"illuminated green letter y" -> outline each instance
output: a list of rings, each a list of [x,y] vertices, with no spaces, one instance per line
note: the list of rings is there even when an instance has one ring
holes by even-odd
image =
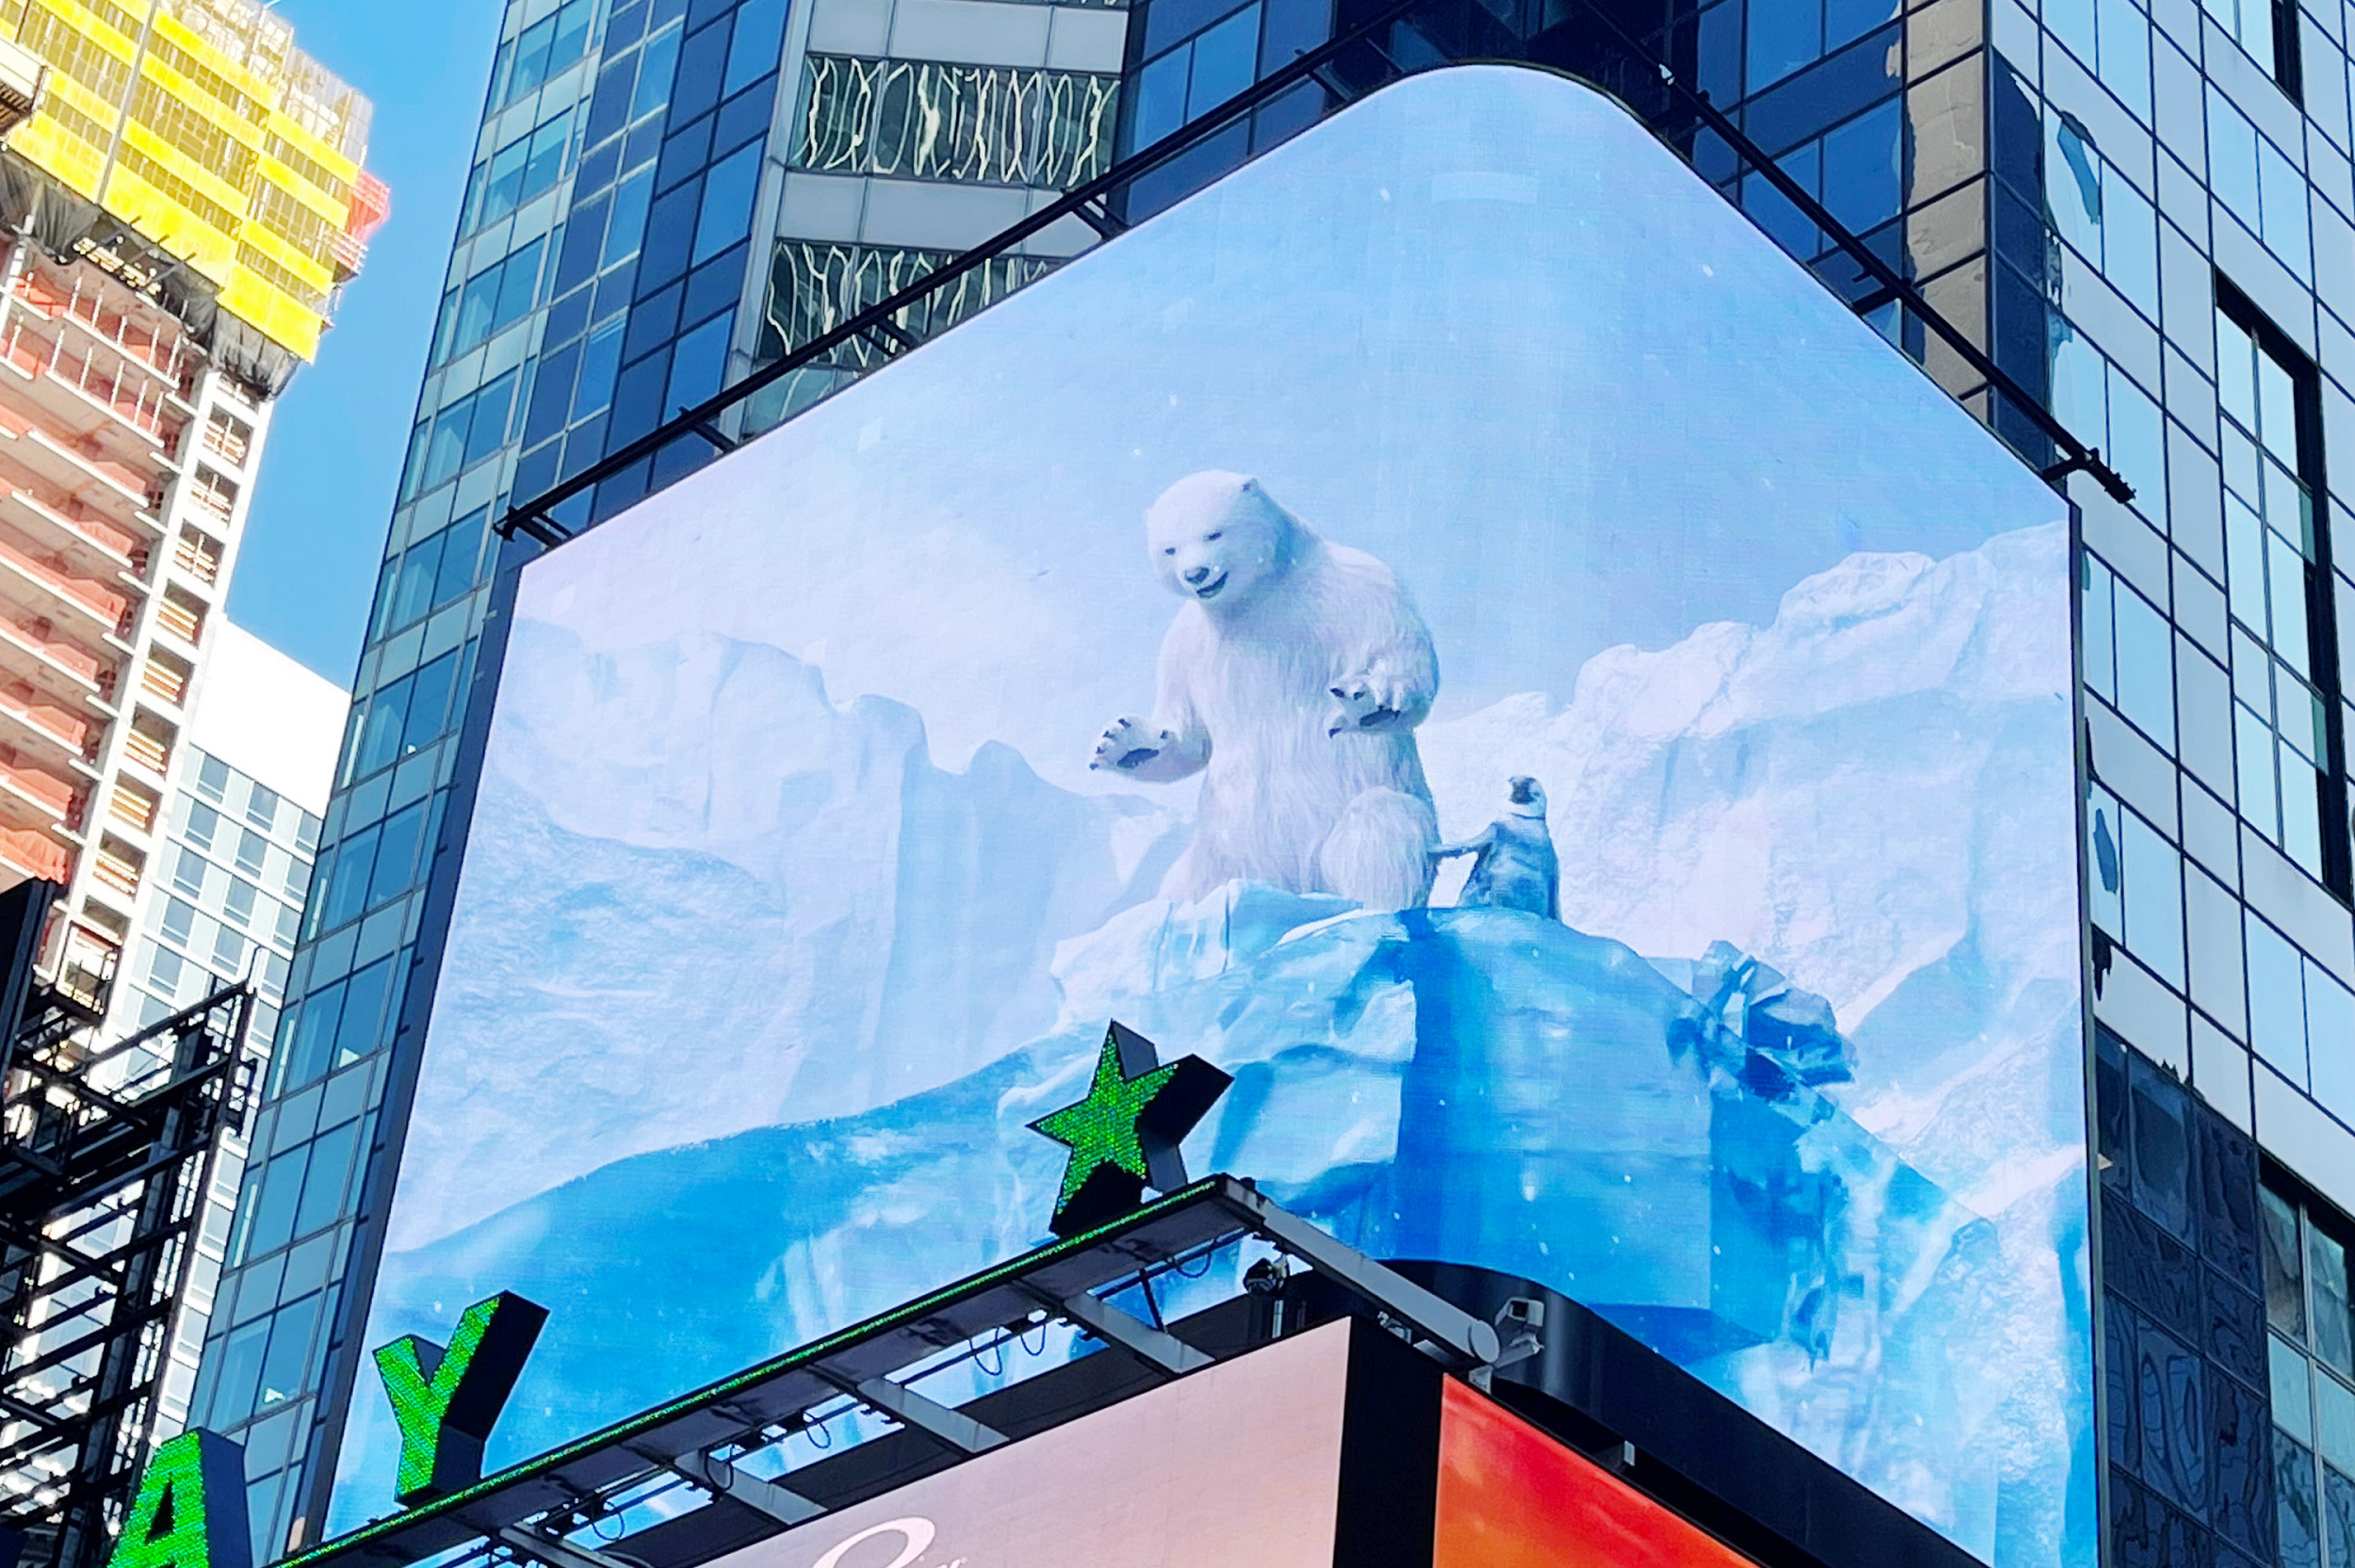
[[[402,1440],[395,1487],[396,1500],[405,1506],[459,1491],[479,1479],[484,1447],[546,1318],[546,1309],[506,1291],[466,1309],[445,1350],[412,1334],[376,1350],[375,1356]]]

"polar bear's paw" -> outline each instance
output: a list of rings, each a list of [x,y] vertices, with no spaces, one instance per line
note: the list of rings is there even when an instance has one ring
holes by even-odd
[[[1326,717],[1328,736],[1350,733],[1379,734],[1412,728],[1418,715],[1409,715],[1418,703],[1408,682],[1384,671],[1371,671],[1356,674],[1328,688],[1334,703]]]
[[[1156,770],[1154,765],[1178,747],[1178,737],[1172,732],[1152,726],[1147,720],[1124,716],[1104,732],[1090,764],[1091,768],[1148,777]]]

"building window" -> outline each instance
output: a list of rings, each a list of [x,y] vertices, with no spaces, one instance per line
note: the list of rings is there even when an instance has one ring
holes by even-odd
[[[1081,185],[1110,166],[1119,89],[1118,77],[1027,69],[811,56],[795,164],[812,170],[1062,188]],[[1247,56],[1240,86],[1251,85]]]
[[[2291,1183],[2268,1178],[2263,1193],[2262,1243],[2268,1330],[2268,1365],[2273,1418],[2279,1563],[2342,1562],[2355,1535],[2355,1334],[2350,1332],[2348,1234],[2342,1219],[2298,1193]]]
[[[504,217],[556,185],[564,170],[574,112],[570,105],[543,122],[534,130],[512,140],[475,167],[468,186],[462,227],[468,233]]]
[[[243,467],[252,436],[252,426],[225,409],[217,406],[211,411],[205,426],[203,441],[207,451],[235,466]]]
[[[571,66],[587,53],[594,12],[593,0],[571,0],[560,10],[526,28],[518,38],[501,47],[495,62],[490,101],[494,110],[516,100]]]
[[[2053,0],[2041,12],[2047,27],[2087,65],[2093,67],[2099,79],[2147,121],[2152,109],[2151,23],[2133,0]],[[2271,0],[2248,0],[2255,4],[2271,4]],[[2228,8],[2234,0],[2217,0]]]
[[[2249,1043],[2261,1057],[2288,1080],[2343,1118],[2355,1116],[2355,994],[2251,912],[2244,912]]]
[[[2212,18],[2239,42],[2243,50],[2273,77],[2278,86],[2295,102],[2301,100],[2301,78],[2296,5],[2290,0],[2205,0],[2205,8]]]
[[[463,468],[499,452],[507,439],[520,370],[510,370],[475,393],[461,397],[415,426],[404,474],[403,498],[410,498],[455,476]]]
[[[773,253],[759,348],[762,361],[773,360],[829,331],[951,260],[952,252],[859,246],[780,239]],[[918,339],[956,323],[1050,270],[1055,264],[1044,258],[1003,256],[991,258],[913,308],[900,324]],[[859,339],[836,349],[836,363],[864,367],[882,359],[882,350]]]
[[[2337,655],[2329,591],[2330,551],[2319,471],[2318,398],[2313,372],[2246,303],[2226,293],[2216,315],[2229,601],[2231,606],[2237,791],[2241,815],[2314,876],[2344,897],[2347,894],[2347,824],[2337,696]]]
[[[2159,317],[2157,238],[2155,209],[2101,152],[2087,128],[2072,116],[2048,105],[2045,112],[2044,169],[2047,210],[2060,237],[2152,321]]]
[[[1902,206],[1907,142],[1898,99],[1893,96],[1822,136],[1790,149],[1776,157],[1776,163],[1853,235],[1867,234],[1896,217]],[[1768,180],[1753,171],[1740,185],[1739,205],[1791,254],[1811,264],[1827,251],[1844,256],[1838,240],[1820,230]],[[1877,320],[1893,320],[1894,311],[1885,307]],[[1855,270],[1850,262],[1843,277]]]
[[[1262,26],[1262,5],[1255,3],[1199,28],[1172,46],[1163,48],[1164,32],[1154,24],[1162,17],[1189,14],[1189,8],[1164,4],[1158,14],[1147,11],[1145,49],[1151,57],[1135,74],[1136,89],[1129,145],[1132,148],[1147,147],[1253,86],[1258,78],[1259,40]]]
[[[534,239],[508,256],[483,268],[447,295],[437,328],[432,362],[436,366],[479,346],[528,314],[535,302],[545,245],[544,237]]]
[[[1891,19],[1892,8],[1858,0],[1771,0],[1748,7],[1744,77],[1746,90],[1754,93],[1783,79],[1852,43]]]
[[[2184,984],[2185,953],[2183,922],[2182,861],[2162,834],[2119,802],[2109,792],[2095,784],[2087,790],[2087,816],[2089,911],[2096,930],[2126,947],[2152,970],[2177,988]]]
[[[2312,281],[2312,240],[2309,188],[2297,160],[2262,131],[2212,84],[2207,89],[2209,184],[2215,197],[2284,265],[2303,281]]]

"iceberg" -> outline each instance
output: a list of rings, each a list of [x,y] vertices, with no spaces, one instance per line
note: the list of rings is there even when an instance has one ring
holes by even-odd
[[[1011,747],[986,742],[960,772],[936,766],[915,710],[871,695],[836,706],[818,669],[778,650],[702,634],[618,655],[589,655],[572,633],[529,622],[516,627],[498,741],[486,764],[451,940],[432,1026],[436,1067],[420,1080],[389,1247],[409,1248],[474,1222],[517,1198],[628,1156],[779,1122],[838,1115],[904,1099],[998,1059],[1047,1027],[1058,1006],[1049,968],[1057,934],[1089,929],[1152,890],[1185,842],[1181,816],[1133,796],[1080,797],[1045,783]],[[563,1117],[517,1117],[560,1084]]]
[[[2060,1410],[2038,1431],[1988,1393],[2086,1377],[2042,1300],[2007,1311],[2006,1220],[1973,1211],[1856,1123],[1823,1088],[1845,1075],[1852,1046],[1827,1024],[1828,1005],[1722,943],[1698,961],[1649,961],[1622,944],[1520,912],[1488,909],[1356,913],[1333,900],[1238,882],[1190,907],[1148,899],[1053,955],[1064,1004],[1051,1029],[958,1080],[855,1114],[764,1127],[614,1162],[427,1247],[387,1256],[376,1302],[379,1333],[430,1330],[493,1288],[513,1288],[556,1309],[560,1324],[529,1368],[499,1443],[522,1454],[931,1288],[1043,1240],[1063,1153],[1027,1124],[1081,1093],[1109,1015],[1143,1030],[1169,1055],[1198,1051],[1236,1079],[1188,1145],[1197,1168],[1233,1172],[1373,1255],[1467,1263],[1542,1282],[1594,1307],[1839,1463],[1899,1475],[1898,1499],[1950,1533],[1990,1531],[2007,1487],[2050,1485],[2041,1470],[2007,1483],[1998,1457],[2059,1438]]]
[[[468,1302],[512,1288],[556,1312],[490,1457],[513,1460],[1018,1253],[1045,1238],[1063,1154],[1027,1123],[1080,1095],[1109,1018],[1219,1064],[1235,1083],[1186,1143],[1193,1170],[1234,1172],[1374,1256],[1464,1263],[1541,1282],[1598,1309],[1783,1431],[2001,1568],[2089,1561],[2093,1540],[2078,940],[2063,863],[2072,853],[2063,527],[2046,526],[1947,558],[1861,555],[1792,588],[1770,626],[1705,625],[1665,649],[1612,648],[1586,663],[1571,697],[1491,692],[1424,725],[1421,745],[1445,833],[1476,832],[1509,773],[1537,774],[1551,799],[1564,917],[1449,907],[1388,913],[1242,881],[1184,906],[1153,896],[1187,829],[1174,803],[1061,788],[1011,747],[984,741],[958,771],[936,763],[918,709],[877,695],[836,702],[814,661],[705,633],[593,655],[563,628],[519,622],[451,941],[467,958],[444,977],[369,1333],[441,1334]],[[362,1392],[341,1467],[337,1520],[364,1511],[396,1448],[382,1401]]]

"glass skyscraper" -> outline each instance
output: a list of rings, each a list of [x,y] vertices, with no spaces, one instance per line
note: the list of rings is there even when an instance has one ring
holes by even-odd
[[[230,985],[253,987],[252,1043],[266,1049],[275,1031],[307,893],[346,700],[344,691],[233,624],[222,621],[187,741],[189,755],[159,825],[157,873],[138,906],[131,952],[116,978],[112,1007],[125,1026],[143,1029]],[[236,1242],[235,1203],[248,1148],[233,1129],[217,1157],[189,1269],[169,1340],[169,1364],[157,1405],[159,1436],[177,1430],[186,1419],[222,1259]]]
[[[1519,57],[1574,71],[1614,89],[1765,230],[2081,504],[2089,942],[2096,985],[2111,1540],[2121,1562],[2344,1564],[2355,1540],[2355,1391],[2347,1263],[2355,1202],[2355,979],[2344,661],[2355,642],[2355,583],[2333,542],[2355,483],[2355,172],[2346,8],[2336,0],[1144,0],[1134,8],[966,0],[522,0],[510,6],[377,602],[290,1007],[244,1203],[300,1217],[234,1253],[191,1417],[247,1443],[257,1540],[267,1554],[313,1527],[322,1496],[330,1358],[352,1355],[354,1253],[400,1129],[379,1113],[416,1043],[396,1032],[491,571],[491,520],[903,284],[1330,42],[1347,46],[1116,195],[1113,210],[1135,221],[1400,72],[1457,58]],[[920,337],[1093,243],[1096,230],[1070,218],[970,271],[904,323]],[[761,390],[716,433],[742,436],[889,355],[873,340]],[[717,445],[684,441],[568,504],[557,520],[580,527],[686,471]],[[2134,490],[2129,503],[2066,465],[2055,422]]]
[[[1897,7],[1834,0],[1720,0],[1632,7],[1607,0],[1473,0],[1402,7],[1356,0],[1141,0],[1131,32],[1123,154],[1154,144],[1329,41],[1352,40],[1321,71],[1198,140],[1126,192],[1130,218],[1162,207],[1404,67],[1486,56],[1551,63],[1610,85],[1754,220],[2080,503],[2088,938],[2094,979],[2109,1550],[2115,1563],[2338,1568],[2355,1553],[2355,1354],[2348,1255],[2355,1239],[2355,932],[2350,904],[2347,658],[2355,648],[2355,547],[2335,548],[2355,471],[2355,182],[2350,167],[2349,11],[2335,0],[1938,0]],[[2035,409],[2098,453],[2135,493],[2125,504],[2071,464]],[[1957,349],[1860,261],[1860,248],[1888,267],[1998,372]],[[1751,147],[1737,150],[1693,101],[1700,93]]]
[[[238,1207],[249,1218],[234,1239],[188,1417],[245,1445],[256,1555],[266,1560],[316,1529],[328,1479],[320,1447],[336,1420],[326,1371],[350,1334],[357,1242],[398,1131],[381,1112],[406,1061],[399,1023],[498,547],[492,520],[639,436],[1109,165],[1127,23],[1122,6],[976,0],[510,0],[501,17],[480,129],[392,520],[307,912]],[[1096,240],[1076,221],[1048,233],[961,292],[940,319],[975,308]],[[690,444],[609,479],[560,516],[577,527],[677,477],[713,448]],[[796,378],[730,422],[732,434],[770,422],[855,372],[856,364]]]

